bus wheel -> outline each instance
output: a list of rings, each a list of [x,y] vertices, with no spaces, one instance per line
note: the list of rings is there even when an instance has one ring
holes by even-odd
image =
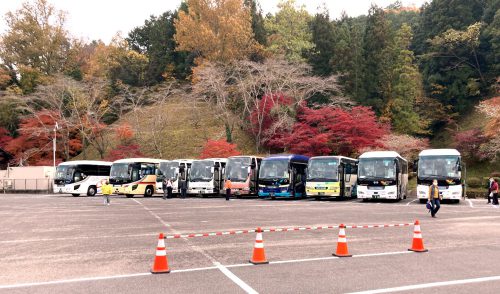
[[[271,199],[274,200],[277,198],[275,196],[271,196]]]
[[[149,187],[146,187],[144,195],[144,197],[152,197],[153,193],[153,188],[151,186],[147,186]]]
[[[88,196],[95,196],[96,192],[96,188],[95,186],[91,186],[88,188],[87,195]]]
[[[425,204],[427,201],[427,199],[419,199],[419,200],[421,204]]]
[[[126,198],[132,198],[135,196],[131,194],[126,194],[126,196],[125,194]]]
[[[72,194],[73,197],[77,197],[81,195],[79,194]]]

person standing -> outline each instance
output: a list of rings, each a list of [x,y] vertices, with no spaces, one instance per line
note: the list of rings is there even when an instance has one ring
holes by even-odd
[[[171,179],[168,179],[166,185],[167,193],[167,197],[168,199],[172,198],[173,185]]]
[[[162,182],[163,198],[164,201],[167,197],[168,199],[167,195],[168,191],[167,193],[167,178],[164,178]]]
[[[496,179],[493,179],[493,184],[492,182],[491,190],[493,198],[492,203],[494,205],[499,205],[498,199],[499,189],[499,185]]]
[[[229,201],[230,200],[232,185],[232,183],[230,179],[227,179],[225,183],[226,193],[226,201]]]
[[[111,195],[113,191],[113,187],[109,184],[109,180],[105,180],[104,183],[101,188],[102,193],[104,197],[104,205],[110,205],[110,195]]]
[[[493,197],[493,194],[491,188],[493,184],[494,180],[493,177],[490,177],[488,183],[488,192],[487,196],[488,200],[487,204],[489,204],[493,201],[491,201]]]
[[[183,180],[182,182],[181,180],[181,197],[182,199],[186,198],[187,190],[187,180]]]
[[[436,215],[440,208],[440,204],[441,198],[439,191],[438,184],[438,180],[434,179],[432,184],[429,188],[428,201],[432,202],[431,203],[431,216],[435,219]]]

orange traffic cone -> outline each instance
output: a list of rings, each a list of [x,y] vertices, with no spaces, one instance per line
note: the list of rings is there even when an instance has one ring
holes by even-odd
[[[352,255],[348,253],[347,241],[345,231],[345,225],[341,224],[339,229],[339,233],[337,247],[336,253],[333,254],[333,256],[342,257],[351,257]]]
[[[416,220],[414,226],[414,234],[412,244],[412,248],[408,249],[409,251],[420,252],[427,252],[428,250],[424,248],[422,235],[421,232],[419,220]]]
[[[163,233],[160,233],[159,236],[157,249],[153,266],[151,270],[151,273],[155,274],[164,273],[169,273],[170,271],[168,264],[167,258],[166,254],[165,241]]]
[[[257,232],[255,245],[254,246],[253,255],[249,262],[255,264],[267,264],[269,263],[266,259],[263,240],[262,235],[262,230],[259,226],[256,231]]]

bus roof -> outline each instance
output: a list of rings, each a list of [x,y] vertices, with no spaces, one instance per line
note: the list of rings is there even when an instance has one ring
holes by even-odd
[[[310,157],[310,160],[317,159],[328,159],[330,158],[335,159],[339,158],[337,159],[347,159],[357,161],[357,159],[343,156],[313,156],[315,157]]]
[[[263,160],[267,161],[272,160],[281,160],[286,159],[292,161],[301,162],[305,162],[306,164],[309,160],[309,157],[303,155],[291,154],[279,154],[275,155],[271,155],[263,159]]]
[[[419,153],[419,156],[428,156],[447,155],[460,156],[460,152],[458,150],[454,149],[426,149],[428,150],[424,150]]]
[[[227,162],[227,158],[208,158],[204,159],[197,159],[192,161],[208,161],[221,162],[225,162],[223,163]]]
[[[114,161],[113,163],[132,163],[136,162],[147,163],[160,163],[160,161],[159,159],[145,158],[128,158],[126,159],[122,159]]]
[[[239,156],[234,156],[228,157],[228,159],[233,158],[259,158],[263,159],[264,158],[260,156],[248,155],[237,155]]]
[[[393,158],[398,158],[398,157],[406,161],[406,159],[401,156],[401,155],[394,151],[368,151],[370,152],[366,152],[359,156],[359,159],[366,158],[390,158],[395,157]]]
[[[111,166],[112,164],[112,162],[103,161],[85,160],[77,160],[75,161],[69,161],[60,163],[58,166],[75,165],[94,165]]]

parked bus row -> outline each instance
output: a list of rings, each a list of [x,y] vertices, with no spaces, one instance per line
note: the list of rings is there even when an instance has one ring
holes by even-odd
[[[272,155],[265,158],[254,156],[236,156],[225,158],[162,160],[146,158],[135,158],[118,160],[114,162],[90,161],[77,161],[61,163],[57,168],[56,177],[54,181],[54,193],[67,193],[77,196],[84,194],[92,196],[99,192],[100,181],[108,179],[116,194],[132,197],[136,195],[150,197],[157,193],[163,193],[162,185],[163,179],[171,179],[174,194],[179,194],[182,186],[187,187],[187,194],[203,196],[224,194],[227,180],[231,182],[232,194],[238,197],[254,195],[264,198],[340,197],[345,198],[356,197],[364,200],[373,199],[388,199],[401,200],[408,196],[408,161],[395,151],[373,151],[364,153],[357,159],[341,156],[323,156],[309,157],[301,155]],[[460,153],[453,149],[433,149],[422,151],[413,167],[417,175],[417,198],[424,202],[427,198],[428,189],[433,179],[437,179],[443,198],[459,201],[463,193],[462,165]]]

